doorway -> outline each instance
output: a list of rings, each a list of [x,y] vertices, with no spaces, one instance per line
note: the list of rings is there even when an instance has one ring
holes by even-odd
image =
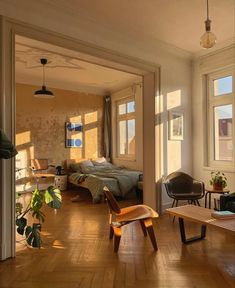
[[[68,49],[74,51],[79,54],[79,58],[93,63],[139,75],[143,77],[143,152],[143,171],[145,176],[144,181],[144,190],[149,192],[144,194],[144,203],[158,210],[160,209],[159,192],[156,197],[155,183],[160,177],[160,171],[156,170],[155,158],[160,159],[158,152],[161,149],[155,149],[155,122],[156,124],[155,114],[159,114],[155,109],[155,98],[159,93],[159,68],[153,65],[134,58],[123,55],[118,55],[114,52],[105,50],[99,47],[95,47],[92,45],[82,43],[74,39],[66,38],[66,36],[59,36],[46,30],[37,29],[17,23],[3,17],[1,24],[1,39],[3,39],[1,50],[1,62],[3,69],[0,85],[1,91],[1,114],[0,125],[11,139],[15,143],[15,77],[15,67],[14,63],[15,59],[15,54],[14,50],[15,42],[15,35],[20,35],[59,46],[63,49]],[[1,196],[0,200],[1,208],[1,229],[0,240],[1,245],[0,260],[15,256],[15,183],[15,165],[14,160],[0,160],[0,168]]]

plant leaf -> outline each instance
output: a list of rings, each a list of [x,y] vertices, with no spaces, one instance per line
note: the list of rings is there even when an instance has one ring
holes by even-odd
[[[26,230],[25,231],[26,238],[28,245],[29,245],[36,248],[40,248],[41,246],[41,238],[40,234],[41,228],[41,224],[39,223],[33,223],[33,225],[31,226],[27,226]]]
[[[17,227],[17,232],[21,235],[25,234],[24,233],[25,228],[27,224],[27,219],[23,217],[16,219],[16,225],[18,228]]]
[[[18,216],[22,214],[23,205],[19,202],[17,202],[16,205],[16,213]]]
[[[43,194],[37,189],[36,188],[32,195],[30,206],[31,207],[33,211],[39,211],[41,209],[43,202]]]
[[[32,216],[39,220],[40,223],[44,222],[45,218],[45,214],[39,210],[37,211],[33,211]]]
[[[61,207],[62,199],[61,193],[59,189],[52,186],[49,186],[45,192],[44,197],[45,195],[45,201],[48,206],[52,208],[57,209]]]

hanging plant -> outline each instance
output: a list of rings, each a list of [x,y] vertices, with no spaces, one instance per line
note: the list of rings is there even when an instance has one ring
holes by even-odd
[[[25,235],[27,243],[30,246],[40,248],[42,243],[41,238],[41,226],[45,219],[45,216],[41,209],[44,203],[50,207],[54,209],[60,209],[62,201],[61,193],[59,189],[52,186],[50,186],[44,191],[39,191],[37,188],[32,194],[31,201],[24,211],[21,203],[16,203],[16,221],[17,231],[21,236]],[[27,225],[27,220],[25,216],[28,214],[31,214],[33,218],[39,220],[31,225]]]

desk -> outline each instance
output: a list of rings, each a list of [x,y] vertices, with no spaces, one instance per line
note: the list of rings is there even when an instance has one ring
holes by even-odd
[[[211,194],[226,194],[230,192],[230,191],[225,189],[221,190],[216,190],[212,188],[214,187],[209,187],[205,188],[206,193],[205,196],[205,208],[207,208],[207,198],[209,193],[209,209],[211,209]]]
[[[193,242],[197,240],[200,240],[205,238],[206,234],[206,226],[209,226],[217,229],[221,229],[225,231],[229,232],[235,235],[235,219],[230,219],[222,220],[216,219],[211,216],[211,210],[206,208],[193,205],[183,205],[185,206],[180,206],[166,209],[166,212],[174,216],[179,217],[179,225],[181,237],[182,242],[185,244]],[[184,223],[184,220],[187,220],[201,224],[201,235],[186,239]]]
[[[33,174],[33,176],[36,180],[36,189],[39,189],[39,182],[41,178],[51,178],[53,177],[54,179],[55,175],[56,174],[43,173],[39,173],[37,174]]]

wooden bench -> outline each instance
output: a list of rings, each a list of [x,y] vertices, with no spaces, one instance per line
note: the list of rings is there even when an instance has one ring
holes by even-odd
[[[180,235],[181,233],[181,239],[184,244],[190,243],[194,241],[204,239],[206,235],[206,227],[208,226],[212,227],[216,229],[221,229],[227,232],[229,232],[235,235],[235,219],[233,219],[219,220],[212,217],[211,214],[212,210],[206,208],[193,205],[184,205],[186,206],[182,206],[171,208],[166,209],[167,213],[173,216],[178,217],[179,221]],[[186,239],[185,231],[184,220],[187,220],[201,224],[201,235]]]

